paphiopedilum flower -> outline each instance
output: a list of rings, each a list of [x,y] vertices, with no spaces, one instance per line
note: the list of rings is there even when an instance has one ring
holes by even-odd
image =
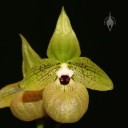
[[[56,28],[51,39],[47,50],[47,54],[48,58],[41,58],[31,47],[25,38],[21,35],[20,35],[22,42],[22,49],[23,61],[22,66],[23,76],[23,80],[3,87],[0,91],[0,108],[9,107],[13,114],[15,116],[20,119],[25,121],[29,121],[44,117],[46,115],[50,116],[54,120],[58,122],[65,123],[72,123],[77,121],[82,118],[82,117],[86,112],[88,108],[89,101],[89,97],[88,93],[87,88],[101,91],[105,91],[113,89],[113,85],[111,80],[105,72],[87,57],[80,57],[81,52],[78,40],[72,28],[69,20],[63,7],[57,23]]]

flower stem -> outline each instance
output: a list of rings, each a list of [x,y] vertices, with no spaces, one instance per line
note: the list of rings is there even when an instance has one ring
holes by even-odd
[[[47,128],[46,123],[44,120],[40,119],[39,119],[35,121],[37,122],[37,124],[36,128],[45,128],[45,125]],[[54,128],[61,128],[62,123],[57,123]]]
[[[44,128],[44,125],[42,120],[38,119],[37,122],[37,127],[35,128]]]

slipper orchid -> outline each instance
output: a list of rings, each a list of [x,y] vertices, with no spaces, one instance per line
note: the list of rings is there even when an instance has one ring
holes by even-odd
[[[57,122],[66,123],[72,123],[77,121],[81,119],[86,112],[88,108],[89,100],[89,95],[87,89],[90,89],[102,91],[113,90],[113,84],[111,80],[105,72],[98,66],[87,57],[80,57],[81,52],[78,40],[72,28],[68,17],[65,12],[63,7],[57,22],[55,30],[51,39],[47,50],[47,54],[48,58],[41,58],[31,47],[25,38],[21,35],[20,35],[22,42],[22,49],[23,61],[22,66],[23,76],[23,80],[3,87],[0,91],[0,108],[10,107],[12,114],[21,120],[26,121],[31,121],[36,119],[41,118],[47,115]]]

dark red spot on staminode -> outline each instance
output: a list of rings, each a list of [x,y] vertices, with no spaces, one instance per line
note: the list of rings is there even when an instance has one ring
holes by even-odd
[[[59,79],[61,84],[66,85],[70,82],[70,77],[67,75],[62,75]]]

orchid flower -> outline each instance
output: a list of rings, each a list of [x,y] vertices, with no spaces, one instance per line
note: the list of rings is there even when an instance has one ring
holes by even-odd
[[[38,119],[43,117],[48,116],[57,122],[66,123],[72,123],[76,122],[81,119],[86,112],[88,108],[89,102],[89,95],[87,89],[97,90],[102,91],[113,90],[113,84],[111,80],[107,74],[103,70],[87,57],[80,57],[81,53],[79,42],[71,26],[70,21],[63,7],[58,19],[56,27],[48,46],[47,53],[47,58],[41,58],[32,48],[24,37],[20,34],[22,42],[22,49],[23,61],[22,65],[23,79],[15,83],[7,85],[0,90],[0,108],[10,107],[12,114],[19,119],[25,121],[30,121]]]

